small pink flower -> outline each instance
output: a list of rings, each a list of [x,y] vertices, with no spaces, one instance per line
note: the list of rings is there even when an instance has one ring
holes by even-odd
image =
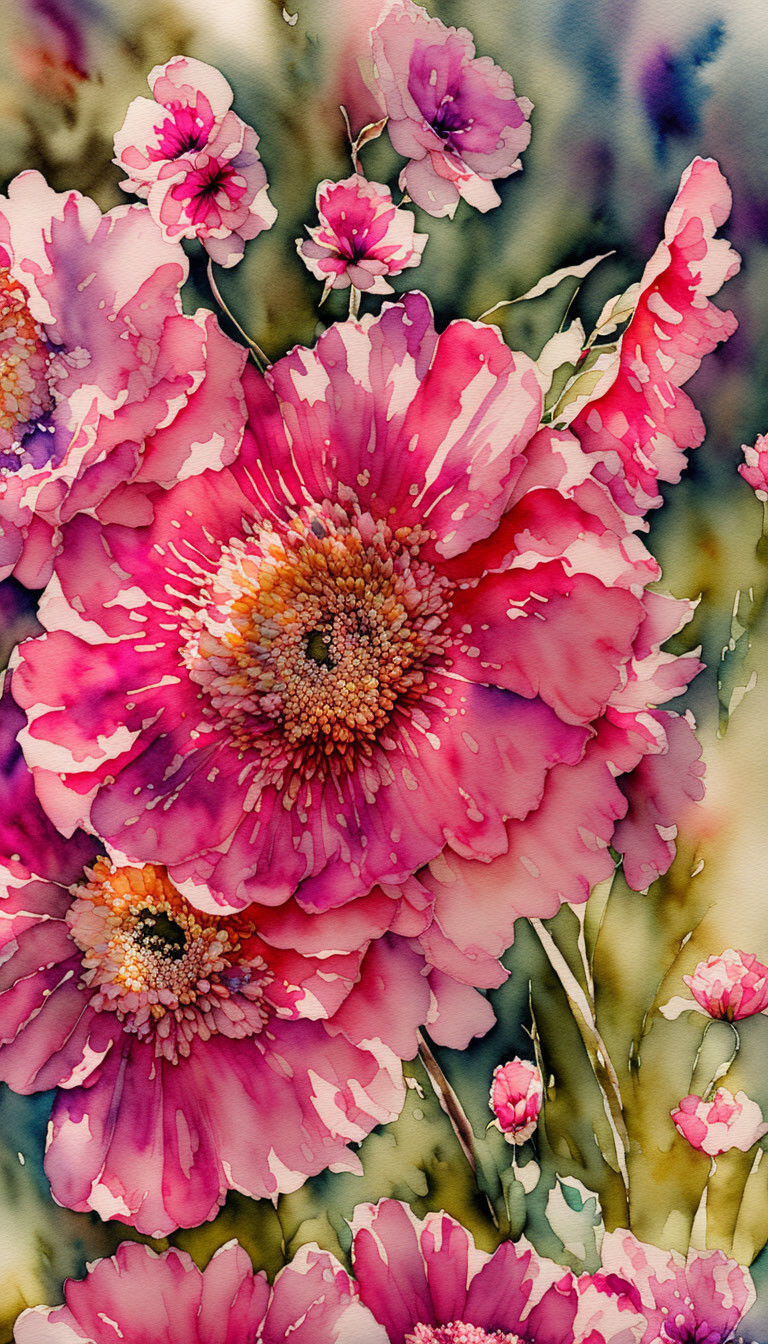
[[[629,1230],[620,1229],[606,1234],[601,1248],[602,1270],[591,1278],[595,1287],[617,1291],[622,1280],[627,1296],[646,1317],[647,1327],[642,1335],[642,1344],[688,1344],[694,1340],[704,1344],[722,1344],[733,1339],[738,1324],[755,1301],[755,1289],[748,1269],[729,1258],[720,1250],[701,1252],[690,1248],[685,1260],[680,1254],[638,1241]]]
[[[741,475],[754,490],[758,499],[764,502],[768,501],[768,435],[759,435],[754,446],[741,445],[746,461],[737,468]]]
[[[392,287],[384,277],[398,274],[406,268],[418,266],[429,235],[414,233],[414,219],[409,211],[396,208],[387,187],[354,175],[337,183],[325,179],[317,188],[316,205],[320,220],[319,227],[307,229],[310,239],[296,239],[298,253],[314,276],[325,282],[327,289],[353,287],[375,293],[391,293]]]
[[[255,1274],[247,1252],[234,1240],[217,1250],[202,1273],[187,1253],[173,1248],[159,1255],[146,1245],[125,1241],[112,1256],[90,1265],[84,1280],[69,1279],[64,1286],[65,1305],[26,1310],[17,1320],[14,1333],[16,1344],[75,1344],[86,1339],[95,1344],[114,1344],[118,1340],[162,1341],[167,1344],[251,1344],[256,1338],[263,1344],[281,1344],[288,1337],[297,1344],[333,1344],[342,1337],[355,1338],[354,1329],[375,1328],[341,1266],[330,1255],[314,1246],[301,1247],[290,1264],[280,1271],[271,1287],[263,1273]]]
[[[710,1017],[731,1020],[739,1020],[765,1011],[768,1006],[768,967],[759,962],[754,954],[728,949],[719,956],[713,956],[697,965],[692,976],[682,977],[696,1000]]]
[[[677,1129],[695,1149],[715,1156],[735,1148],[746,1152],[768,1132],[768,1124],[764,1123],[760,1107],[742,1091],[733,1094],[726,1088],[719,1088],[710,1101],[693,1094],[683,1098],[671,1115]]]
[[[536,1127],[543,1099],[543,1086],[540,1072],[536,1065],[517,1057],[505,1065],[497,1067],[494,1071],[490,1095],[490,1105],[496,1116],[495,1123],[509,1143],[520,1145],[530,1138]]]
[[[410,0],[390,0],[371,33],[375,84],[389,119],[388,130],[394,149],[410,160],[400,175],[400,185],[416,203],[433,216],[453,215],[460,196],[477,209],[485,212],[501,203],[491,179],[506,177],[522,168],[519,156],[531,140],[528,119],[533,106],[528,99],[516,97],[511,76],[495,65],[489,57],[477,58],[471,34],[465,29],[449,28]]]
[[[122,129],[115,135],[115,161],[128,175],[122,186],[147,199],[150,210],[169,238],[198,238],[215,262],[230,267],[241,259],[245,242],[273,224],[277,213],[268,197],[266,173],[257,150],[259,135],[231,110],[232,90],[218,70],[204,63],[181,55],[152,70],[148,79],[155,101],[140,96],[130,104]]]

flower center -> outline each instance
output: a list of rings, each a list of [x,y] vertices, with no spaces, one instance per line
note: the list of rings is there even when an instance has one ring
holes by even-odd
[[[459,1321],[455,1321],[446,1325],[434,1326],[419,1324],[405,1338],[407,1344],[520,1344],[517,1336],[502,1332],[489,1333],[478,1327]]]
[[[218,571],[198,596],[197,610],[184,631],[182,657],[192,677],[208,694],[210,708],[242,751],[256,746],[277,780],[290,765],[311,774],[352,767],[357,756],[369,755],[395,711],[406,711],[428,687],[427,663],[446,646],[441,632],[450,604],[450,585],[419,558],[421,530],[400,529],[394,532],[384,523],[327,503],[295,518],[283,535],[266,526],[224,548]]]
[[[153,1041],[156,1052],[174,1061],[188,1053],[193,1037],[225,1030],[229,1036],[259,1035],[270,1014],[263,995],[272,978],[262,958],[246,949],[254,934],[253,925],[238,915],[225,920],[201,913],[189,905],[171,883],[164,868],[149,864],[142,868],[116,867],[100,857],[85,874],[86,880],[72,887],[73,903],[67,914],[71,935],[83,954],[81,987],[93,990],[91,1005],[98,1011],[114,1011],[128,1030]]]
[[[48,377],[50,358],[48,347],[28,308],[29,295],[24,285],[15,279],[7,268],[0,267],[0,473],[17,471],[28,458],[23,442],[30,429],[45,417],[53,406]]]

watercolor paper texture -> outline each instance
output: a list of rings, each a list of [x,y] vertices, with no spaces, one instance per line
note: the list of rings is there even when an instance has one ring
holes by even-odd
[[[0,990],[0,1340],[30,1344],[564,1344],[768,1344],[768,893],[766,886],[768,396],[765,392],[768,45],[755,4],[632,0],[429,0],[227,1],[7,0],[0,105]]]

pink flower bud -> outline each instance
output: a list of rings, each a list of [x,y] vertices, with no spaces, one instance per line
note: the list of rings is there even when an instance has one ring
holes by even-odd
[[[490,1106],[496,1117],[495,1123],[508,1142],[518,1145],[530,1138],[536,1127],[543,1098],[543,1086],[540,1072],[536,1065],[518,1057],[502,1066],[498,1066],[494,1071],[490,1095]]]
[[[677,1129],[695,1149],[715,1156],[734,1148],[747,1152],[768,1130],[768,1125],[764,1123],[760,1108],[742,1090],[734,1094],[725,1088],[719,1088],[710,1101],[693,1094],[683,1098],[671,1115]]]
[[[414,233],[414,218],[411,212],[396,207],[387,187],[354,174],[350,178],[334,183],[326,179],[319,184],[315,195],[320,227],[306,229],[310,238],[296,240],[297,250],[310,271],[330,288],[345,288],[350,285],[375,293],[391,292],[392,286],[383,278],[419,264],[428,235]]]
[[[745,463],[739,466],[738,471],[754,490],[758,499],[764,502],[768,500],[768,435],[759,435],[754,446],[742,445],[742,450],[745,457]]]
[[[742,1019],[765,1011],[768,1006],[768,967],[759,962],[754,954],[727,949],[721,955],[710,957],[696,966],[692,975],[682,977],[697,1002],[710,1017],[732,1021]]]

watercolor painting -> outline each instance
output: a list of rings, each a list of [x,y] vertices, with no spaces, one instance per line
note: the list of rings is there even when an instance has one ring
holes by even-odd
[[[768,158],[768,43],[753,0],[488,0],[222,0],[6,0],[0,99],[0,1344],[768,1344],[768,890],[766,883],[768,716]]]

